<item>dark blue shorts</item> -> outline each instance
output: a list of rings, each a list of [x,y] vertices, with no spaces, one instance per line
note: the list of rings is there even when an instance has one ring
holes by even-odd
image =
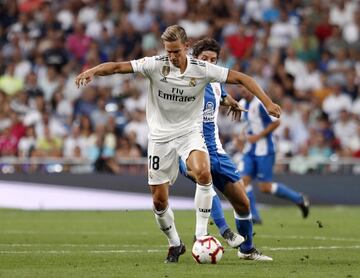
[[[226,184],[230,182],[234,183],[240,180],[241,176],[235,165],[228,154],[210,153],[211,172],[214,186],[220,191],[223,192]],[[180,173],[192,180],[192,178],[187,175],[187,171],[185,163],[180,159],[179,167]]]
[[[275,160],[275,155],[273,154],[262,156],[256,156],[248,153],[244,155],[244,169],[242,173],[243,176],[249,176],[253,179],[257,179],[259,181],[265,182],[269,182],[273,181],[273,167]]]

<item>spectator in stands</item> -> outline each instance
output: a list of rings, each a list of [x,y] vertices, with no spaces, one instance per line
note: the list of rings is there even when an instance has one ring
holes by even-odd
[[[74,123],[71,128],[71,134],[66,137],[64,141],[63,148],[63,156],[66,158],[70,158],[74,157],[81,158],[86,158],[87,144],[87,139],[81,133],[80,125],[78,123]]]
[[[25,158],[32,157],[35,149],[36,143],[36,135],[34,126],[29,126],[27,127],[26,128],[26,134],[19,140],[18,149],[18,156],[21,158]]]
[[[350,111],[352,103],[351,99],[349,96],[342,92],[341,85],[341,84],[336,81],[331,80],[331,84],[332,94],[325,98],[325,99],[322,105],[322,108],[324,112],[328,114],[330,121],[334,122],[338,119],[339,115],[342,110]]]
[[[341,110],[340,113],[338,120],[335,122],[334,127],[335,136],[337,137],[340,142],[341,146],[344,150],[348,152],[351,150],[350,143],[357,135],[357,130],[358,124],[356,120],[354,120],[348,110]]]
[[[246,27],[241,24],[240,24],[236,33],[227,37],[226,40],[227,47],[229,48],[232,54],[236,59],[247,60],[251,56],[254,46],[254,34],[248,34],[246,31]]]
[[[11,96],[15,94],[24,88],[24,81],[20,78],[15,76],[15,64],[13,63],[9,63],[6,68],[5,75],[4,73],[1,77],[0,75],[0,89],[8,95]]]
[[[50,127],[49,125],[45,125],[43,135],[39,135],[37,138],[36,143],[34,155],[37,157],[62,157],[62,148],[63,142],[61,137],[60,136],[52,135],[51,132]]]
[[[330,36],[325,39],[324,46],[324,50],[328,51],[329,52],[333,55],[336,55],[340,49],[347,49],[348,45],[346,41],[343,39],[342,35],[342,31],[340,27],[336,26],[334,26],[332,31],[331,36]]]
[[[76,22],[74,26],[74,33],[70,34],[67,38],[66,45],[68,50],[72,56],[74,58],[79,62],[83,62],[83,61],[88,50],[90,45],[91,39],[91,38],[86,35],[85,32],[85,26],[80,23],[81,22]]]
[[[298,27],[289,20],[287,12],[284,8],[280,12],[280,14],[279,21],[276,21],[272,26],[270,30],[269,46],[273,49],[284,49],[288,47],[293,39],[298,36]]]
[[[348,59],[346,49],[339,49],[337,53],[335,55],[334,59],[330,60],[329,64],[328,65],[329,78],[334,81],[340,83],[341,85],[345,85],[346,81],[346,75],[349,73],[352,66],[352,62]]]
[[[319,14],[314,15],[318,17],[320,16],[321,20],[316,24],[315,29],[315,34],[320,43],[320,45],[323,45],[324,41],[332,35],[334,25],[330,23],[330,9],[327,7],[323,7],[321,11],[318,11]]]
[[[95,128],[95,130],[98,125],[106,126],[110,116],[108,112],[106,110],[106,100],[103,98],[99,98],[97,101],[97,105],[95,109],[90,113],[90,117]]]
[[[149,130],[147,125],[145,112],[146,111],[137,109],[131,113],[131,120],[129,124],[125,127],[124,133],[127,135],[131,134],[129,133],[134,133],[136,138],[135,140],[137,144],[141,147],[142,152],[145,153],[145,150],[147,150],[147,146],[148,140],[147,135]]]
[[[135,9],[129,13],[128,18],[129,23],[133,25],[136,31],[144,33],[148,31],[152,25],[154,21],[154,18],[152,14],[147,10],[146,11],[145,3],[146,5],[146,0],[140,0],[138,4],[136,9]]]
[[[138,145],[134,144],[131,144],[131,140],[129,138],[125,137],[119,137],[117,141],[115,160],[122,159],[129,159],[138,158],[142,156],[142,152]]]

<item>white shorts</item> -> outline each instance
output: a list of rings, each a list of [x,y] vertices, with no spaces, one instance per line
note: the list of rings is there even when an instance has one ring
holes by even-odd
[[[148,181],[149,185],[157,185],[169,182],[171,186],[176,180],[179,170],[179,158],[186,162],[187,159],[192,150],[198,150],[208,153],[207,148],[202,133],[196,130],[168,142],[155,142],[149,139],[148,146]]]

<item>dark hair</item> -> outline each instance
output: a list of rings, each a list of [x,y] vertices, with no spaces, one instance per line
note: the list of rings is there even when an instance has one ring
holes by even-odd
[[[205,38],[195,43],[192,48],[192,55],[196,58],[204,51],[212,51],[216,53],[218,58],[221,48],[218,42],[215,40],[211,38]]]

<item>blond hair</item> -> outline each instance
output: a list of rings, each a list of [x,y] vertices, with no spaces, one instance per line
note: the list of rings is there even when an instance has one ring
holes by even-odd
[[[187,35],[183,27],[182,27],[178,25],[172,25],[168,27],[167,27],[163,34],[162,34],[161,38],[163,41],[172,42],[179,40],[183,43],[186,43],[188,40]]]

